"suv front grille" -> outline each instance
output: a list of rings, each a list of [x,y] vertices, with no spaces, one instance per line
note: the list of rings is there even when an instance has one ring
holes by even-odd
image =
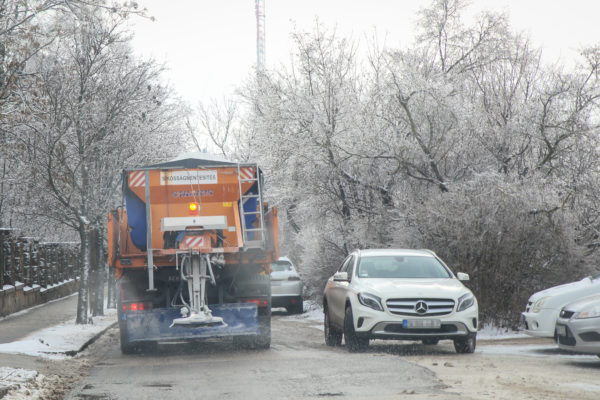
[[[453,311],[455,302],[451,299],[412,298],[414,299],[389,299],[386,303],[388,309],[392,314],[399,315],[422,317],[438,316],[450,314]]]

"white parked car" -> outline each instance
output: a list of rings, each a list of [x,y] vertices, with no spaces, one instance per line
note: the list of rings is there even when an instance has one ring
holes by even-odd
[[[521,313],[524,327],[524,332],[529,335],[539,337],[555,337],[555,325],[561,309],[567,304],[581,298],[597,294],[600,294],[600,275],[585,278],[579,281],[561,285],[543,290],[535,293],[529,298],[525,312]]]
[[[289,258],[285,257],[280,257],[277,261],[270,264],[271,272],[270,277],[271,281],[272,303],[272,307],[285,307],[290,314],[299,314],[303,313],[303,283],[293,264]]]
[[[327,282],[323,299],[325,341],[328,346],[340,345],[343,335],[348,351],[360,351],[367,347],[370,339],[388,339],[419,340],[426,344],[432,345],[443,339],[452,339],[457,353],[471,353],[475,350],[478,321],[478,306],[475,296],[460,282],[468,280],[468,274],[458,273],[456,277],[448,267],[430,250],[374,250],[358,250],[349,255],[333,276]]]
[[[583,298],[568,304],[562,309],[556,324],[556,334],[558,346],[563,349],[580,352],[595,354],[600,356],[600,295],[596,295]]]

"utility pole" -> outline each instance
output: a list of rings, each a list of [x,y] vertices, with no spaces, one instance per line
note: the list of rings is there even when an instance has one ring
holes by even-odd
[[[256,16],[257,42],[257,72],[260,73],[264,71],[265,67],[265,4],[265,0],[255,0]]]

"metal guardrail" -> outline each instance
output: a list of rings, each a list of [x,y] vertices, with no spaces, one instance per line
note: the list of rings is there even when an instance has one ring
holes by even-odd
[[[79,275],[80,267],[79,244],[70,242],[60,243],[50,243],[40,242],[38,238],[20,236],[16,236],[14,230],[0,227],[0,290],[6,285],[13,285],[17,282],[21,282],[28,286],[38,285],[46,288],[63,281],[73,279]]]

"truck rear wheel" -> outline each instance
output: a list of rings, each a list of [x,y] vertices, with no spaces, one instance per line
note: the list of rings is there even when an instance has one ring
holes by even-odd
[[[120,328],[120,346],[122,354],[134,354],[136,349],[134,345],[128,342],[127,341],[126,336],[127,338],[127,333],[125,329],[126,328]]]
[[[262,349],[266,349],[270,348],[271,342],[271,295],[270,278],[268,275],[256,274],[248,276],[242,281],[237,283],[239,290],[238,295],[241,297],[266,297],[268,301],[267,306],[258,308],[258,335],[244,336],[234,338],[234,343],[249,348]]]
[[[123,321],[121,315],[118,313],[122,312],[121,299],[120,294],[117,299],[117,313],[118,323],[120,335],[120,346],[122,354],[133,354],[136,350],[136,346],[127,340],[128,336],[125,321]]]
[[[271,317],[259,317],[259,333],[256,335],[242,336],[238,336],[233,338],[233,342],[236,347],[240,347],[250,349],[266,349],[270,348],[271,342]]]
[[[271,342],[271,323],[270,306],[269,309],[269,316],[259,316],[259,333],[254,339],[254,347],[258,349],[266,349],[270,348]]]

